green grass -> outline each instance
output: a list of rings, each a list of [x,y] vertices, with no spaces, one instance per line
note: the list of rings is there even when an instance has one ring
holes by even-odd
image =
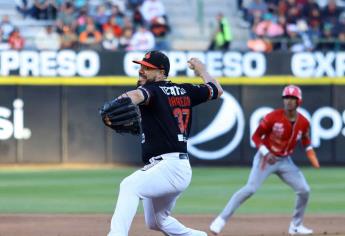
[[[0,170],[0,213],[112,213],[120,181],[135,170],[134,168],[114,168],[116,169],[93,170]],[[246,183],[250,168],[194,168],[192,183],[184,194],[180,197],[174,210],[175,213],[217,213],[223,208],[232,194]],[[310,201],[307,213],[334,213],[345,214],[345,168],[323,168],[319,170],[308,168],[302,169],[312,189]],[[291,214],[295,198],[294,192],[276,176],[271,176],[256,194],[241,206],[238,212],[243,213],[286,213]]]

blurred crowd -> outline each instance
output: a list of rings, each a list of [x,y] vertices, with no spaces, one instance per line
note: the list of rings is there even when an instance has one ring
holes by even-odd
[[[11,49],[35,48],[40,50],[79,49],[90,48],[96,50],[126,51],[131,50],[169,50],[170,46],[168,38],[170,27],[164,4],[159,0],[24,0],[15,0],[16,8],[23,19],[34,19],[39,22],[45,23],[40,32],[35,33],[34,38],[28,43],[29,39],[11,21],[7,15],[2,16],[0,24],[0,50]],[[237,0],[243,21],[250,30],[250,38],[247,43],[247,47],[252,51],[268,52],[280,50],[295,52],[306,51],[325,51],[332,50],[336,51],[345,50],[345,0]],[[217,16],[217,26],[207,50],[229,50],[233,38],[232,30],[227,18],[220,12]]]
[[[79,49],[87,48],[97,50],[150,50],[154,49],[161,50],[165,50],[169,49],[169,44],[167,38],[170,29],[164,5],[160,0],[73,0],[15,0],[17,11],[22,15],[23,20],[32,18],[38,21],[46,22],[42,30],[35,35],[34,42],[35,47],[40,50]],[[21,49],[26,48],[26,40],[18,28],[14,26],[8,16],[4,15],[1,20],[0,25],[0,50],[9,49]]]
[[[248,0],[238,1],[243,14],[244,19],[249,23],[251,30],[250,29],[251,38],[248,42],[248,47],[252,50],[256,51],[269,52],[273,50],[288,50],[293,52],[308,51],[345,50],[345,0]]]

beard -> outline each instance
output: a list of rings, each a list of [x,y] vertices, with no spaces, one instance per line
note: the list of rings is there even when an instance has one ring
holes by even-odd
[[[137,87],[142,86],[146,84],[151,84],[155,82],[156,80],[156,78],[152,78],[148,79],[147,76],[146,77],[143,73],[139,73],[139,79],[137,81]]]
[[[146,80],[147,80],[146,76],[144,74],[139,72],[139,79],[137,81],[137,87],[144,85]]]

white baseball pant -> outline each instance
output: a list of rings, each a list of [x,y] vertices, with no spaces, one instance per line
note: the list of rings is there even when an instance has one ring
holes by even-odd
[[[177,199],[182,192],[187,188],[191,181],[192,173],[191,167],[188,158],[187,154],[175,153],[169,153],[150,159],[150,164],[128,176],[120,183],[120,189],[116,206],[115,211],[111,220],[111,229],[108,236],[127,236],[133,219],[136,213],[140,198],[143,200],[143,204],[146,224],[151,229],[161,231],[166,235],[177,236],[190,236],[197,231],[186,227],[174,218],[170,216],[171,211],[174,206]],[[184,154],[185,159],[181,158]]]

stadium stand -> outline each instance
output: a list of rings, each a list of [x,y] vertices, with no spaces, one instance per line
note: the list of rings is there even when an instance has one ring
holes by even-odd
[[[13,26],[24,39],[24,49],[35,49],[37,44],[36,36],[49,25],[53,26],[65,41],[75,40],[74,32],[79,40],[75,43],[71,43],[73,49],[84,48],[86,44],[79,41],[86,42],[93,39],[92,33],[81,33],[94,25],[102,35],[97,37],[95,49],[118,50],[128,50],[140,48],[133,44],[139,40],[131,40],[140,24],[153,33],[155,48],[161,50],[207,50],[211,42],[215,40],[215,33],[220,25],[216,17],[222,14],[230,30],[231,38],[228,49],[235,50],[249,50],[269,52],[273,50],[307,51],[318,50],[345,50],[345,0],[245,0],[241,1],[217,0],[193,0],[189,1],[181,0],[82,0],[74,1],[54,0],[36,0],[38,2],[51,2],[51,9],[47,13],[27,16],[16,9],[16,5],[22,4],[22,0],[11,1],[0,0],[0,16],[2,20],[8,16],[9,22],[2,23],[0,33],[2,37],[0,50],[8,49],[8,31]],[[145,5],[154,10],[156,15],[148,16],[143,9]],[[143,40],[151,40],[152,36],[148,34],[142,34]],[[72,5],[72,14],[68,15],[68,5]],[[150,48],[140,47],[144,50],[152,49],[152,43],[148,43]],[[63,48],[68,48],[69,43],[64,44]],[[54,8],[60,8],[55,15]],[[114,36],[110,32],[109,27],[113,29]],[[71,35],[62,33],[72,31]],[[34,0],[26,0],[32,4]],[[71,29],[64,29],[65,25]],[[103,39],[100,44],[99,37]],[[88,8],[84,7],[88,4]]]
[[[232,33],[234,36],[232,43],[231,49],[235,49],[240,50],[246,47],[244,43],[249,37],[248,27],[243,27],[243,20],[238,15],[238,13],[236,1],[220,0],[207,1],[199,0],[190,1],[178,0],[164,0],[165,5],[168,6],[167,11],[171,22],[172,34],[171,38],[172,42],[172,47],[177,49],[200,50],[206,50],[208,47],[212,37],[213,32],[216,27],[215,16],[219,13],[223,13],[226,18],[228,19],[232,29]]]
[[[243,48],[243,44],[236,44],[236,42],[242,42],[248,38],[248,30],[240,27],[236,27],[236,23],[240,20],[236,15],[237,7],[235,1],[220,0],[216,0],[212,2],[200,0],[189,1],[179,0],[160,0],[165,7],[166,14],[164,18],[160,18],[155,21],[156,23],[151,29],[156,37],[156,44],[159,49],[168,49],[168,48],[180,50],[188,49],[189,50],[203,50],[207,49],[216,26],[215,17],[222,8],[224,16],[228,18],[233,32],[235,36],[231,45],[235,48]],[[20,33],[25,39],[25,49],[33,49],[36,47],[35,40],[36,35],[43,30],[48,25],[56,25],[56,21],[52,20],[38,20],[31,17],[24,17],[20,12],[16,10],[16,1],[12,1],[0,0],[1,9],[0,16],[8,15],[11,23],[18,28]],[[143,2],[139,0],[128,0],[127,4],[120,0],[115,2],[119,2],[120,11],[125,8],[124,15],[131,19],[135,19],[134,27],[138,21],[141,22],[143,17],[136,15],[135,2]],[[107,1],[93,0],[89,2],[89,14],[95,14],[98,5]],[[128,39],[128,34],[134,34],[131,30],[126,28],[124,31]],[[114,42],[113,45],[122,45],[118,42]],[[76,10],[81,11],[82,7],[79,10],[76,6]],[[118,41],[126,41],[126,39],[122,39]],[[59,1],[61,6],[62,1]],[[59,33],[62,33],[62,28]]]

